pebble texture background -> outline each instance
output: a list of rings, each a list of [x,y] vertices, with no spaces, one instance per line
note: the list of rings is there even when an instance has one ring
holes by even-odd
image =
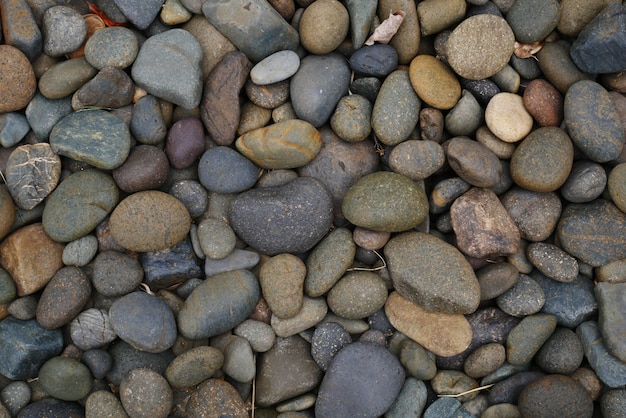
[[[0,417],[322,417],[625,417],[626,413],[626,4],[619,0],[199,0],[0,0]]]

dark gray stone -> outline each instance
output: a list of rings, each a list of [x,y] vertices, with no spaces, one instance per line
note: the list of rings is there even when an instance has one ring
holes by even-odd
[[[490,404],[511,403],[516,404],[520,394],[524,387],[533,381],[545,375],[543,372],[537,371],[525,371],[514,374],[514,375],[496,383],[489,391],[488,399]]]
[[[545,302],[545,296],[542,289],[531,277],[524,274],[520,274],[518,281],[513,287],[501,295],[497,297],[496,302],[499,308],[509,315],[521,317],[533,314],[540,311]]]
[[[156,17],[161,10],[162,4],[162,0],[149,0],[145,1],[129,0],[112,0],[127,19],[136,27],[141,30],[148,28],[148,27]]]
[[[198,171],[199,181],[204,187],[210,191],[220,193],[238,193],[249,189],[256,183],[259,169],[249,160],[232,148],[224,146],[218,146],[206,150],[199,160]]]
[[[133,107],[132,117],[130,127],[132,133],[135,139],[141,143],[154,145],[159,143],[165,139],[167,132],[167,128],[161,112],[159,101],[156,97],[148,94],[136,101]]]
[[[521,43],[530,43],[543,40],[555,29],[559,21],[559,3],[555,0],[516,0],[505,16],[515,35],[515,39]]]
[[[331,322],[320,325],[314,332],[311,341],[311,355],[318,365],[323,371],[327,370],[330,363],[334,356],[343,348],[352,342],[350,335],[340,324],[334,322]]]
[[[358,49],[351,55],[349,63],[351,68],[356,74],[364,76],[383,77],[396,70],[398,63],[398,55],[395,49],[390,45],[380,43],[369,46],[364,46]]]
[[[626,385],[626,364],[609,353],[602,339],[599,327],[595,321],[585,321],[577,327],[576,332],[582,341],[586,359],[601,381],[607,386],[611,388],[618,388]]]
[[[472,418],[474,415],[464,409],[462,404],[457,399],[450,397],[442,397],[444,398],[439,398],[429,406],[426,409],[422,418],[434,418],[451,417],[453,416],[457,418]]]
[[[192,218],[196,218],[205,213],[209,204],[209,195],[207,191],[198,181],[188,179],[175,182],[170,188],[168,192],[182,202]]]
[[[189,279],[202,277],[202,269],[194,253],[189,236],[186,236],[183,240],[173,246],[163,250],[141,253],[139,258],[145,277],[144,281],[153,291],[157,291],[185,281]]]
[[[536,355],[534,360],[537,364],[545,373],[552,374],[559,374],[568,375],[575,371],[581,365],[584,356],[583,347],[580,339],[575,332],[568,328],[557,328],[553,334],[544,344]]]
[[[20,411],[19,418],[36,418],[44,416],[48,418],[83,418],[85,414],[83,407],[76,402],[70,402],[48,397],[30,404]]]
[[[152,353],[133,348],[130,344],[122,340],[117,340],[108,351],[113,360],[113,366],[106,376],[108,381],[114,385],[119,386],[121,382],[131,370],[139,368],[149,368],[163,375],[167,367],[175,357],[171,350],[166,350],[159,353]]]
[[[99,293],[105,296],[111,297],[124,295],[136,288],[143,279],[144,275],[141,264],[134,258],[126,254],[111,250],[99,252],[94,261],[92,273],[92,281],[94,286]]]
[[[71,100],[70,96],[60,99],[53,100],[45,98],[41,93],[37,92],[26,108],[25,114],[32,131],[39,140],[46,140],[56,123],[72,112]]]
[[[607,173],[600,164],[586,160],[574,162],[571,172],[567,180],[560,189],[562,196],[571,203],[586,203],[595,199],[601,195],[607,184]]]
[[[599,309],[598,325],[600,329],[605,345],[611,354],[626,363],[626,283],[611,283],[601,282],[596,284],[595,289],[595,294]]]

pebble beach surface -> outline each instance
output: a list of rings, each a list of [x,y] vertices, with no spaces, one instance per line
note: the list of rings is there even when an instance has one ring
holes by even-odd
[[[626,411],[626,3],[616,0],[228,0],[0,0],[0,417],[381,417],[625,417]]]

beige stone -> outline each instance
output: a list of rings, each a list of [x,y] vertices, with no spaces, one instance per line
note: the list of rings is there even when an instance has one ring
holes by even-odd
[[[487,126],[493,134],[503,141],[510,143],[518,142],[531,132],[533,124],[533,119],[524,106],[522,97],[516,94],[504,92],[495,95],[490,101],[485,110],[485,119]]]

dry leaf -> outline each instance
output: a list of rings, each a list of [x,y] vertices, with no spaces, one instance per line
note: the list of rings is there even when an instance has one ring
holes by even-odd
[[[536,59],[537,58],[533,55],[543,48],[544,41],[539,41],[527,44],[516,42],[514,44],[514,52],[515,56],[522,59],[531,57]]]
[[[372,45],[376,42],[387,44],[392,38],[396,33],[401,25],[406,14],[404,11],[400,10],[395,12],[390,12],[389,18],[385,20],[377,27],[372,35],[366,40],[365,45]]]

